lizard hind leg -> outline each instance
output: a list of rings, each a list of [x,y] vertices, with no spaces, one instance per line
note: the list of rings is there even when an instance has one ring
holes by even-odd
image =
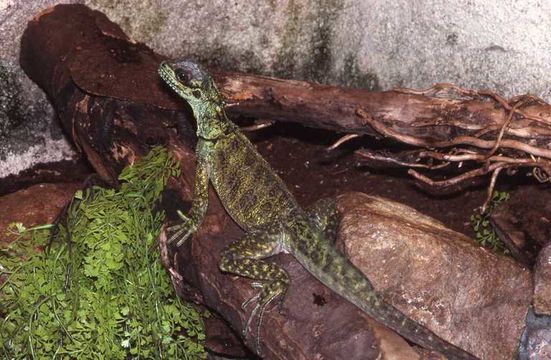
[[[324,234],[326,238],[332,240],[336,238],[339,224],[339,215],[337,209],[335,198],[322,198],[317,201],[306,210],[311,224]]]
[[[259,354],[260,350],[260,331],[265,311],[270,303],[275,299],[284,295],[290,282],[288,275],[285,270],[273,263],[267,261],[263,259],[279,252],[280,246],[280,234],[270,229],[252,231],[240,240],[230,244],[227,248],[222,251],[219,266],[222,271],[238,275],[256,280],[253,284],[253,288],[259,288],[261,291],[242,303],[244,309],[252,302],[256,302],[254,307],[247,319],[243,332],[243,337],[246,337],[253,319],[258,315],[258,319],[256,329],[256,349]]]

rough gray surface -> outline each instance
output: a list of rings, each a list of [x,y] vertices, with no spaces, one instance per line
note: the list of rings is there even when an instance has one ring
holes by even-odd
[[[54,120],[54,113],[43,92],[27,78],[18,66],[0,60],[0,178],[26,169],[37,163],[56,161],[73,156],[73,150],[64,137],[60,128]]]
[[[19,41],[28,21],[39,12],[56,1],[46,1],[0,0],[0,69],[0,178],[17,173],[39,163],[50,162],[70,158],[73,154],[73,150],[62,134],[60,127],[56,124],[54,112],[45,95],[24,73],[19,66]]]
[[[527,325],[522,337],[521,345],[519,349],[518,360],[542,360],[551,359],[551,317],[543,315],[540,316],[534,313],[534,312],[531,308],[527,315],[526,323]]]
[[[551,39],[547,36],[551,23],[551,2],[534,0],[521,1],[507,0],[496,2],[481,0],[461,0],[453,2],[445,0],[412,1],[358,0],[261,0],[257,1],[191,0],[178,1],[158,0],[87,0],[82,2],[105,13],[135,39],[146,43],[157,51],[176,57],[191,55],[200,60],[216,64],[226,69],[235,69],[278,76],[377,89],[400,87],[425,88],[436,82],[452,82],[470,88],[492,88],[507,97],[529,92],[551,101]],[[46,0],[0,0],[0,61],[12,68],[16,68],[20,36],[29,18],[55,2]],[[44,105],[46,99],[27,81],[21,79],[23,91],[18,97]],[[0,148],[0,159],[30,157],[10,145],[6,146],[3,138]],[[0,161],[0,177],[25,167],[30,161],[24,160],[24,165]],[[49,142],[47,134],[31,137],[28,146],[41,146],[37,139],[42,137],[42,142]],[[25,120],[35,117],[28,104],[23,106],[22,115]],[[50,124],[51,112],[36,121]],[[19,147],[26,147],[19,139],[15,139]],[[0,119],[0,124],[6,124],[6,119]]]

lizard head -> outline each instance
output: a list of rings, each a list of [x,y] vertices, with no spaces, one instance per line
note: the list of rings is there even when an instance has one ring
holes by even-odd
[[[224,102],[212,78],[207,71],[197,64],[188,60],[182,60],[171,62],[165,61],[160,64],[158,72],[161,78],[181,97],[190,105],[197,121],[197,135],[205,139],[216,139],[228,131],[233,125],[226,118],[223,110]]]

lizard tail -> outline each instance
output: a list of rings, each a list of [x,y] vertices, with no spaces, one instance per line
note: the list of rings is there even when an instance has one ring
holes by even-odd
[[[458,347],[444,340],[427,328],[409,318],[396,308],[379,297],[371,283],[362,272],[355,267],[348,259],[331,246],[316,246],[305,249],[295,249],[295,255],[298,261],[313,275],[324,284],[352,303],[379,322],[390,328],[408,340],[423,347],[441,352],[449,359],[467,359],[472,360],[477,358]]]

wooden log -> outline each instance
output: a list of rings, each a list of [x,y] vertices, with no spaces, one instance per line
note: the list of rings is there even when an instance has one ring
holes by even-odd
[[[231,106],[228,111],[230,114],[281,121],[297,122],[307,126],[343,132],[352,132],[371,135],[391,136],[397,140],[411,145],[440,147],[442,142],[447,142],[460,136],[474,136],[482,130],[498,130],[506,122],[510,107],[498,95],[485,91],[478,92],[461,89],[449,84],[438,84],[424,92],[406,89],[378,92],[316,84],[302,81],[286,80],[247,74],[215,72],[217,83]],[[529,117],[517,120],[506,133],[517,139],[530,139],[532,145],[540,146],[546,150],[551,149],[549,141],[551,134],[551,106],[538,99],[529,96],[525,98],[514,99],[514,103],[524,99],[523,113]],[[382,128],[391,130],[383,132]]]

